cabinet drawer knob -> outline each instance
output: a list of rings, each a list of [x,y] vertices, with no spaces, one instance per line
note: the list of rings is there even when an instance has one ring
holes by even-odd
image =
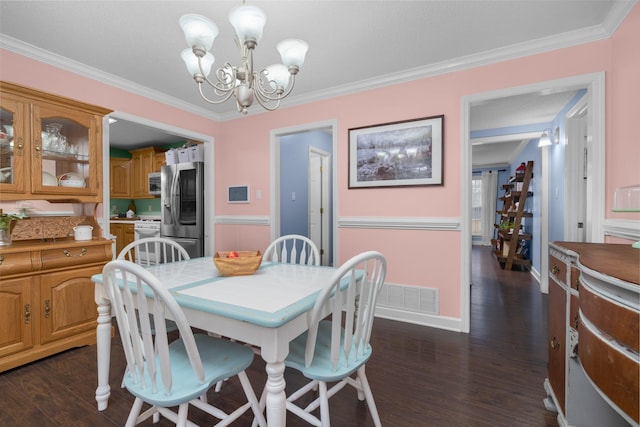
[[[552,337],[551,342],[550,340],[550,345],[553,350],[556,350],[560,348],[560,344],[556,337]]]
[[[49,318],[50,313],[51,309],[50,307],[50,303],[49,299],[46,299],[44,303],[44,310],[45,318]]]
[[[22,156],[23,152],[22,150],[23,148],[23,142],[22,137],[18,137],[17,146],[17,154],[18,156]]]
[[[66,249],[63,252],[66,257],[80,257],[86,254],[87,251],[86,248],[81,248],[80,253],[78,254],[73,255],[70,250]]]
[[[1,254],[0,257],[0,265],[2,265],[3,260],[4,262],[4,258]]]
[[[29,304],[25,304],[24,317],[24,323],[27,324],[30,322],[30,314],[31,316],[30,310],[30,306]]]

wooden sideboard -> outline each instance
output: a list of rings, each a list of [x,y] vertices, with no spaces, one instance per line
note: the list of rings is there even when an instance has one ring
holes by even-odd
[[[550,244],[549,317],[549,368],[545,386],[548,396],[544,403],[547,408],[558,412],[559,426],[639,426],[640,419],[640,251],[625,244],[612,244],[555,242]]]
[[[112,241],[100,238],[84,241],[77,241],[67,238],[44,241],[18,241],[0,249],[0,372],[75,347],[96,343],[97,307],[94,298],[94,285],[91,279],[92,275],[100,273],[104,265],[112,259]]]

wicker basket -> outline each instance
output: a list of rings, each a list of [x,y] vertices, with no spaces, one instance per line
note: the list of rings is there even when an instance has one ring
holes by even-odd
[[[250,275],[254,273],[260,265],[262,260],[262,255],[260,251],[237,251],[239,257],[228,258],[226,257],[229,251],[223,251],[221,252],[216,252],[213,258],[216,267],[222,276],[231,276]]]

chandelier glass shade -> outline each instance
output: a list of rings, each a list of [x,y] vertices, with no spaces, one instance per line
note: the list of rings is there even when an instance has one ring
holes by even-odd
[[[264,108],[271,111],[278,108],[281,100],[290,94],[295,84],[295,78],[304,62],[308,46],[306,42],[296,39],[285,39],[276,46],[283,63],[270,65],[259,71],[254,70],[253,52],[262,36],[264,26],[266,22],[266,17],[263,11],[256,6],[242,5],[233,9],[229,15],[229,20],[235,30],[237,43],[241,51],[241,60],[237,66],[227,62],[217,69],[214,76],[209,77],[215,59],[210,51],[219,32],[217,25],[206,17],[195,14],[183,15],[179,21],[189,48],[183,50],[181,55],[190,73],[198,86],[200,94],[205,101],[214,104],[220,104],[235,96],[238,111],[245,114],[255,99]],[[205,82],[210,87],[215,99],[206,96],[202,87]]]

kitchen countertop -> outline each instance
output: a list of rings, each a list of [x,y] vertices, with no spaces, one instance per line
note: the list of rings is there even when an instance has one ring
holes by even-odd
[[[139,220],[139,217],[135,217],[131,218],[110,218],[109,222],[112,223],[131,223],[131,222]]]

